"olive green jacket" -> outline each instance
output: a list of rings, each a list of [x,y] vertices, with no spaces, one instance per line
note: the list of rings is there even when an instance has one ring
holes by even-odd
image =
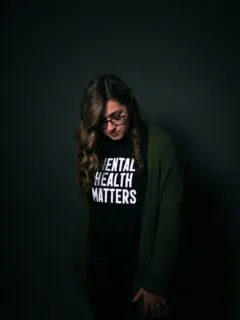
[[[157,126],[149,123],[148,171],[148,180],[144,203],[139,248],[137,269],[134,281],[134,293],[140,288],[143,288],[149,292],[160,295],[164,293],[167,285],[177,257],[179,241],[181,220],[181,204],[183,189],[182,182],[182,178],[173,144],[169,135]],[[87,237],[89,222],[89,217],[87,197],[85,192],[80,190],[80,200],[81,210],[79,213],[78,222],[75,226],[73,252],[74,252],[73,263],[74,270],[78,276],[79,283],[83,283],[85,278],[86,264],[88,260],[89,249]]]

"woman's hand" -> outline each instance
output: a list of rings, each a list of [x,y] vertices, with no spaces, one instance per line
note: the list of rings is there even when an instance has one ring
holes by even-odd
[[[154,319],[169,315],[169,308],[165,300],[162,296],[155,295],[148,292],[142,288],[141,287],[132,301],[133,303],[138,301],[141,297],[142,295],[143,299],[143,315],[146,316],[149,311],[150,311],[152,319],[153,318]]]

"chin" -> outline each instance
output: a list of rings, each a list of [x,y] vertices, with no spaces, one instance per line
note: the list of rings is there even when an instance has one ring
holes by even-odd
[[[120,140],[122,139],[124,135],[121,133],[117,134],[119,135],[113,136],[109,136],[110,139],[115,141]]]

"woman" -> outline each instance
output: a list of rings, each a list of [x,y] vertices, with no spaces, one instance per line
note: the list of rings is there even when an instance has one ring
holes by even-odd
[[[78,263],[74,264],[78,271],[95,315],[95,319],[137,319],[144,315],[154,318],[162,317],[170,312],[164,296],[174,262],[176,257],[179,234],[179,212],[182,195],[182,183],[174,148],[169,135],[155,125],[146,122],[141,118],[138,104],[131,89],[118,77],[112,74],[96,76],[88,85],[84,92],[78,137],[78,179],[80,186],[81,204],[82,208],[80,222],[76,234],[82,236],[82,240],[75,241],[78,258]]]

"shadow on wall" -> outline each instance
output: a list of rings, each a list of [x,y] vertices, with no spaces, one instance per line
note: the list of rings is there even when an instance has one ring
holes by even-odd
[[[221,316],[224,312],[224,278],[223,271],[224,261],[223,226],[220,225],[218,217],[223,214],[223,209],[219,208],[210,192],[207,188],[197,187],[193,177],[189,177],[185,173],[184,185],[183,214],[184,212],[182,235],[180,246],[180,251],[178,269],[174,274],[170,287],[170,291],[174,297],[177,319],[204,319],[213,316]]]

